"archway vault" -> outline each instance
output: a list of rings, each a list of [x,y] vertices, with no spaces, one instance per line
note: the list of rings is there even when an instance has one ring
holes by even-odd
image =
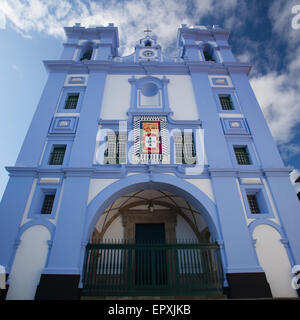
[[[144,222],[151,223],[158,223],[162,222],[166,225],[172,224],[172,235],[168,234],[166,240],[171,241],[176,239],[180,241],[190,240],[192,238],[179,238],[176,234],[175,228],[177,221],[177,216],[183,219],[193,233],[194,239],[200,242],[207,242],[209,231],[205,221],[200,217],[200,213],[193,209],[189,203],[184,199],[178,196],[165,191],[157,190],[141,190],[122,196],[110,205],[100,218],[95,227],[92,239],[92,242],[101,242],[106,239],[106,236],[110,236],[110,229],[116,221],[120,218],[124,229],[124,239],[134,239],[134,235],[131,229],[130,222],[135,223],[140,223]]]
[[[88,242],[92,235],[97,222],[102,214],[108,210],[116,200],[124,196],[132,194],[138,195],[141,190],[158,190],[166,195],[170,198],[170,194],[183,198],[190,205],[190,209],[201,214],[209,229],[213,240],[220,240],[222,239],[218,222],[215,203],[202,191],[187,181],[171,175],[153,173],[149,174],[141,174],[133,175],[117,181],[113,183],[100,192],[89,204],[87,212],[87,216],[84,233],[84,241]]]

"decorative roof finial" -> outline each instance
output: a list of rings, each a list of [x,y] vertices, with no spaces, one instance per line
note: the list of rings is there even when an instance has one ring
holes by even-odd
[[[146,25],[146,30],[143,31],[146,33],[149,37],[149,35],[152,31],[151,29],[150,31],[149,25]]]

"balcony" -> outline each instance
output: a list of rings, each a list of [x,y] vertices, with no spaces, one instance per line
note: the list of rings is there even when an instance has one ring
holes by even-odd
[[[83,287],[82,296],[94,296],[150,296],[157,295],[161,296],[208,295],[222,295],[223,277],[219,248],[216,244],[206,244],[187,241],[180,243],[141,242],[135,243],[127,241],[112,241],[109,243],[89,243],[86,247],[86,251],[83,275]]]

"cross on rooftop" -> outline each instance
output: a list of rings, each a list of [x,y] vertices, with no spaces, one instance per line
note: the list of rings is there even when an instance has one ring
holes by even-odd
[[[144,30],[145,34],[146,32],[148,36],[150,32],[151,34],[152,30],[149,29],[149,26],[146,26],[146,30]]]

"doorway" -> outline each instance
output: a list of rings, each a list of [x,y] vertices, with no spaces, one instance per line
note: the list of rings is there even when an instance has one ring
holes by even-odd
[[[135,286],[162,286],[167,284],[167,264],[166,249],[162,247],[156,248],[157,245],[165,243],[165,227],[163,223],[156,224],[146,223],[146,224],[143,223],[135,225],[135,239],[137,247],[135,253]]]
[[[161,243],[165,242],[165,228],[164,223],[154,223],[156,224],[148,223],[138,223],[136,224],[135,233],[135,239],[136,243],[147,242],[157,242]]]

